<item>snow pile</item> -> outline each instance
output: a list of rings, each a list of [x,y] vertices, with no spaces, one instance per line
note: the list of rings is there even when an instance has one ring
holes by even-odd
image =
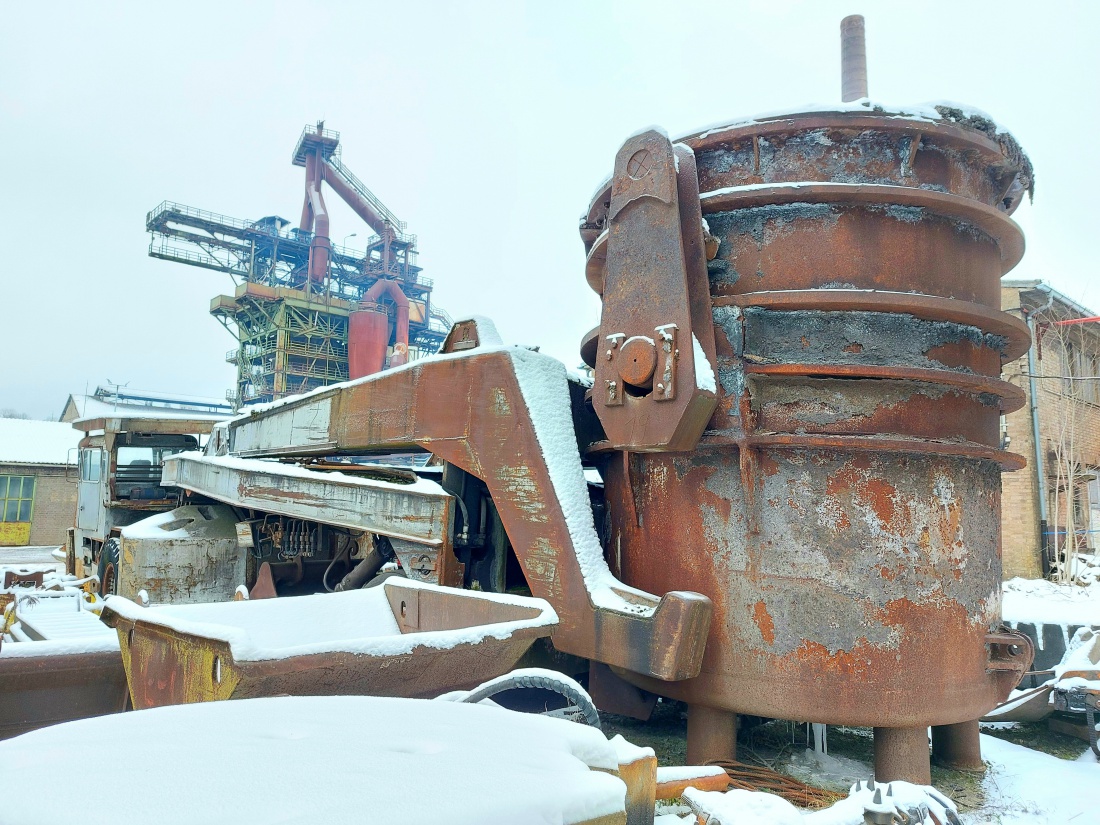
[[[695,364],[696,384],[698,389],[713,393],[717,393],[715,374],[711,365],[696,336],[692,334],[693,354]]]
[[[109,635],[96,635],[41,641],[22,641],[12,642],[6,637],[0,647],[0,659],[17,659],[109,652],[119,652],[120,648],[117,635],[113,632]]]
[[[929,822],[931,813],[939,823],[949,823],[958,812],[954,803],[930,786],[920,786],[901,781],[888,783],[858,782],[851,787],[848,797],[823,810],[807,812],[773,794],[736,789],[723,792],[704,792],[691,787],[684,792],[683,799],[700,817],[709,817],[708,825],[863,825],[866,809],[882,814],[895,814],[894,822]]]
[[[326,822],[447,823],[451,825],[510,825],[535,822],[568,824],[624,814],[625,785],[610,772],[617,767],[614,749],[597,729],[569,722],[476,705],[371,697],[280,697],[172,706],[79,721],[38,730],[0,743],[0,760],[5,766],[5,787],[20,789],[4,795],[4,820],[29,825],[74,821],[77,810],[82,825],[110,825],[153,818],[160,825],[256,822]],[[87,773],[89,742],[95,742],[95,760],[105,765],[126,766],[126,806],[87,805],[86,788],[57,778]],[[297,765],[324,766],[309,772],[308,782],[288,781],[288,768]]]
[[[119,651],[117,632],[97,619],[102,603],[97,596],[89,597],[79,588],[61,585],[71,580],[85,582],[72,576],[62,574],[51,580],[58,585],[56,589],[15,589],[15,600],[7,605],[0,620],[0,625],[8,628],[2,636],[3,645],[0,649],[0,658],[33,658],[41,656],[63,655]]]
[[[998,125],[988,113],[967,104],[944,100],[905,105],[892,104],[861,98],[852,101],[823,103],[807,103],[783,109],[774,110],[732,121],[713,124],[693,132],[682,140],[700,139],[747,126],[792,118],[804,115],[816,115],[838,113],[867,114],[903,120],[936,123],[955,123],[979,129],[991,136],[1008,135],[1008,130]]]
[[[1050,581],[1013,578],[1003,584],[1002,615],[1005,621],[1015,626],[1021,623],[1075,625],[1100,625],[1100,585],[1085,586],[1056,584]]]
[[[655,751],[650,747],[643,747],[637,746],[627,740],[620,734],[616,734],[610,741],[616,752],[617,761],[619,765],[629,765],[646,759],[655,758]]]
[[[1097,812],[1100,808],[1100,768],[1089,750],[1080,762],[1067,761],[984,734],[980,737],[982,755],[989,767],[982,783],[987,803],[981,810],[959,816],[964,825],[985,825],[991,821],[1003,825],[1032,825],[1062,823],[1080,824],[1097,822]]]
[[[501,346],[504,342],[498,331],[494,321],[485,316],[477,315],[472,315],[464,320],[473,322],[477,330],[478,342],[480,348]]]
[[[772,794],[735,789],[723,792],[709,791],[700,791],[694,788],[687,788],[682,797],[695,813],[710,825],[803,825],[804,820],[800,810],[789,802]]]
[[[1094,679],[1091,684],[1080,684],[1088,679],[1080,674],[1095,676],[1100,668],[1100,635],[1089,628],[1082,627],[1074,635],[1067,648],[1066,654],[1054,670],[1055,678],[1058,682],[1057,687],[1065,689],[1071,687],[1085,687],[1100,688],[1100,684]],[[1069,685],[1066,680],[1073,680],[1075,684]]]
[[[656,777],[657,784],[687,781],[710,777],[716,777],[728,775],[724,769],[716,765],[707,765],[703,766],[676,766],[658,767]]]
[[[124,618],[229,643],[235,661],[266,661],[313,654],[341,652],[378,657],[410,654],[417,646],[445,650],[464,644],[476,644],[488,638],[506,639],[521,628],[556,626],[557,614],[545,600],[524,597],[460,591],[401,578],[399,584],[389,581],[375,588],[305,596],[144,608],[120,596],[107,599],[107,607]],[[402,633],[389,604],[387,591],[398,586],[455,593],[463,598],[478,599],[538,610],[536,617],[449,630]]]
[[[895,822],[930,822],[951,823],[957,815],[957,809],[954,803],[931,786],[917,785],[902,781],[876,784],[872,782],[857,782],[851,787],[848,797],[823,810],[805,814],[802,821],[808,825],[864,825],[864,812],[869,810],[879,814],[895,813]]]
[[[152,515],[124,527],[121,532],[122,538],[128,540],[147,540],[162,541],[191,539],[197,530],[201,531],[209,523],[198,511],[198,507],[194,505],[186,505],[179,508]],[[220,527],[225,538],[236,538],[236,533],[234,528],[235,520],[231,518],[218,522],[211,520],[211,526]],[[232,517],[232,511],[218,504],[221,509],[227,510]],[[214,535],[202,532],[203,538]]]
[[[1100,558],[1095,554],[1079,553],[1072,558],[1071,574],[1074,581],[1079,584],[1086,587],[1096,585],[1100,580]]]

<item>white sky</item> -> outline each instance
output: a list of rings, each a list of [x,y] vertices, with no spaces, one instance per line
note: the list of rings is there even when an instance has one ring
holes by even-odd
[[[235,375],[223,358],[236,342],[208,313],[210,299],[233,288],[229,276],[148,258],[145,213],[166,199],[250,220],[273,213],[298,220],[304,175],[289,158],[302,127],[320,118],[342,134],[343,160],[420,238],[420,263],[436,284],[435,301],[456,317],[473,312],[493,317],[506,341],[536,344],[573,367],[581,334],[598,322],[598,302],[585,283],[577,220],[627,134],[656,123],[674,133],[767,110],[839,99],[839,20],[852,12],[867,16],[870,93],[874,99],[898,104],[947,99],[979,106],[1015,133],[1037,168],[1036,202],[1015,213],[1028,237],[1028,253],[1012,277],[1041,277],[1085,305],[1100,308],[1091,244],[1100,225],[1097,162],[1100,4],[1089,2],[730,2],[581,2],[145,3],[6,2],[0,29],[0,143],[4,164],[0,217],[4,247],[0,276],[4,357],[0,362],[0,407],[57,418],[67,395],[109,380],[148,390],[222,397]],[[370,232],[330,191],[333,242],[362,243]]]

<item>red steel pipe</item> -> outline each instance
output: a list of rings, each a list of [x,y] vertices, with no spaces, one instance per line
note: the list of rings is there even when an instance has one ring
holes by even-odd
[[[310,279],[315,282],[322,282],[327,278],[331,246],[329,234],[329,218],[321,191],[320,157],[313,155],[314,175],[307,180],[307,198],[315,223],[315,231],[311,247],[309,270]]]
[[[396,236],[396,228],[381,215],[365,200],[356,193],[326,161],[322,161],[320,170],[319,177],[329,184],[333,189],[352,209],[363,220],[384,240],[388,242]]]
[[[389,360],[389,367],[400,366],[408,361],[409,319],[409,301],[397,282],[390,280],[378,280],[363,296],[359,309],[350,315],[348,344],[349,360],[349,377],[353,379],[380,372],[385,367],[385,353],[389,338],[388,314],[384,306],[376,302],[384,295],[388,295],[394,302],[396,309],[396,328],[393,352]]]
[[[306,193],[304,198],[300,223],[300,230],[304,232],[312,232],[314,223],[313,218],[313,212],[309,192],[310,182],[314,179],[315,173],[316,153],[311,153],[306,156],[306,173],[305,177],[306,185]]]
[[[380,372],[385,368],[386,352],[389,335],[388,315],[384,312],[371,309],[363,309],[351,313],[349,319],[348,350],[349,378],[354,379],[360,378]]]

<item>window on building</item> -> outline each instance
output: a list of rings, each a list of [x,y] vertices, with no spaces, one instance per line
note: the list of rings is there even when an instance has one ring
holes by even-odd
[[[32,476],[6,476],[0,475],[0,522],[31,522],[35,485],[36,478]]]
[[[1093,352],[1087,359],[1087,365],[1085,369],[1086,378],[1082,382],[1082,396],[1086,401],[1096,404],[1100,404],[1100,353]]]
[[[1062,357],[1063,393],[1071,397],[1078,397],[1081,389],[1079,379],[1081,375],[1081,351],[1073,342],[1067,340],[1063,342]]]
[[[1062,349],[1062,358],[1063,390],[1066,395],[1094,404],[1100,403],[1100,354],[1092,338],[1083,337],[1079,340],[1065,340]]]

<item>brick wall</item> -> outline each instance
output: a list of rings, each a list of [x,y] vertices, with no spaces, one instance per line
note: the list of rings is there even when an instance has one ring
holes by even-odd
[[[1026,406],[1006,416],[1007,433],[1011,439],[1010,450],[1024,456],[1029,463],[1025,469],[1003,475],[1002,544],[1005,577],[1020,576],[1035,578],[1042,576],[1040,532],[1039,482],[1032,422],[1030,386],[1026,356],[1004,366],[1003,377],[1023,390],[1027,398]],[[1039,421],[1040,455],[1047,488],[1048,529],[1065,526],[1066,495],[1059,496],[1056,508],[1057,470],[1051,457],[1063,431],[1072,429],[1077,457],[1086,468],[1100,468],[1100,405],[1067,395],[1065,381],[1054,378],[1036,378],[1036,399]],[[1061,376],[1066,372],[1058,333],[1049,328],[1042,336],[1041,346],[1034,348],[1036,375]],[[1024,306],[1036,310],[1035,299],[1021,294],[1021,288],[1002,288],[1002,308],[1009,310]],[[1100,336],[1091,328],[1075,330],[1093,350],[1100,353]]]
[[[1033,435],[1030,408],[1031,400],[1027,370],[1027,355],[1003,366],[1002,378],[1023,390],[1026,398],[1024,407],[1006,415],[1006,433],[1010,440],[1008,450],[1023,456],[1027,461],[1027,467],[1014,472],[1007,472],[1002,475],[1002,557],[1004,578],[1040,578],[1042,574],[1040,547],[1040,515]],[[1021,305],[1020,289],[1002,288],[1002,308],[1006,310],[1018,309]],[[1019,318],[1020,312],[1011,313]]]
[[[34,476],[36,480],[33,511],[29,539],[29,545],[63,545],[66,540],[66,530],[74,524],[77,503],[76,469],[61,466],[17,465],[0,464],[0,475]]]

